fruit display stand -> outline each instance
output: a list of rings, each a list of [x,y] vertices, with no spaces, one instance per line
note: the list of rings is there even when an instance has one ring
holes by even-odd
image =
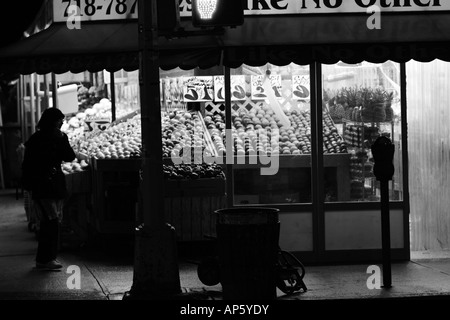
[[[216,223],[214,211],[226,206],[226,188],[225,177],[220,166],[198,165],[189,165],[183,167],[202,167],[198,174],[200,178],[191,179],[189,173],[186,173],[185,177],[180,177],[176,180],[171,179],[172,172],[169,173],[165,170],[166,177],[164,186],[166,195],[165,200],[165,211],[166,221],[175,227],[178,241],[202,241],[207,240],[207,236],[216,236]],[[182,170],[183,166],[177,166],[167,165],[174,171]],[[209,178],[201,178],[213,167],[215,168]],[[196,171],[188,169],[188,172]]]
[[[93,209],[90,215],[90,222],[96,233],[103,234],[131,234],[134,230],[138,197],[139,179],[139,170],[141,166],[141,162],[139,158],[133,159],[98,159],[94,157],[91,158],[92,166],[92,201]]]
[[[64,204],[61,237],[62,246],[75,247],[82,246],[88,239],[88,223],[91,200],[91,194],[92,190],[91,181],[91,170],[88,157],[77,152],[75,161],[71,163],[63,163],[62,167],[65,177],[68,194]]]
[[[97,232],[105,234],[133,234],[138,206],[139,182],[139,171],[141,167],[141,159],[100,159],[92,158],[93,186],[93,198],[94,208],[92,218]],[[165,213],[166,221],[175,227],[178,241],[200,241],[205,240],[205,236],[215,234],[215,222],[212,213],[225,205],[225,180],[223,175],[219,175],[212,178],[199,178],[191,179],[188,174],[184,175],[178,174],[175,179],[166,176],[164,184],[165,194]],[[183,166],[173,166],[170,159],[166,159],[164,167],[179,168]]]
[[[214,150],[208,133],[204,128],[203,120],[198,112],[191,112],[179,110],[173,110],[169,112],[163,112],[163,149],[165,173],[166,178],[164,187],[166,191],[165,208],[165,215],[168,222],[176,228],[178,241],[192,241],[205,240],[205,235],[215,235],[215,222],[211,213],[215,210],[223,207],[225,203],[225,182],[223,173],[213,166],[183,165],[174,165],[175,155],[181,155],[186,146],[196,146],[195,142],[202,140],[201,144],[210,150],[210,154],[214,157]],[[139,182],[139,170],[141,169],[140,146],[135,139],[140,138],[140,122],[139,113],[112,124],[105,132],[99,133],[103,138],[91,137],[90,141],[85,141],[79,144],[91,156],[92,170],[92,196],[93,210],[91,217],[96,232],[104,234],[133,234],[138,206]],[[180,126],[180,120],[186,123],[192,118],[192,125],[187,126],[188,131],[182,131],[187,128]],[[113,140],[117,142],[116,147],[112,147]],[[205,134],[195,135],[196,130]],[[191,135],[192,141],[185,138]],[[119,148],[118,140],[123,142]],[[124,149],[125,140],[128,141]]]

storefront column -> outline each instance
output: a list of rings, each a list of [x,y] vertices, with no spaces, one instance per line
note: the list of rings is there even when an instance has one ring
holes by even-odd
[[[311,133],[312,147],[311,153],[312,169],[312,190],[313,212],[313,225],[314,251],[316,256],[320,259],[321,255],[323,255],[325,248],[325,243],[323,233],[325,227],[324,222],[324,187],[322,182],[324,181],[324,172],[323,167],[324,163],[323,156],[323,137],[322,135],[323,129],[322,98],[322,69],[320,63],[314,63],[310,65],[311,89]]]
[[[400,79],[401,101],[401,112],[402,118],[401,125],[402,135],[401,139],[402,153],[402,165],[403,175],[402,173],[403,199],[404,207],[403,214],[403,218],[405,222],[403,223],[404,243],[404,248],[408,248],[406,260],[410,260],[410,206],[409,183],[409,162],[408,157],[409,153],[408,148],[408,125],[407,118],[408,120],[407,107],[407,88],[406,69],[406,65],[404,62],[400,64]]]
[[[165,223],[164,210],[164,181],[162,155],[161,110],[160,104],[158,34],[157,25],[157,1],[139,0],[138,4],[139,20],[140,87],[141,101],[141,121],[143,157],[140,173],[140,181],[141,189],[139,209],[142,215],[141,224],[136,228],[134,272],[132,290],[125,295],[123,299],[154,299],[181,293],[180,281],[177,258],[177,246],[175,229],[170,225]]]

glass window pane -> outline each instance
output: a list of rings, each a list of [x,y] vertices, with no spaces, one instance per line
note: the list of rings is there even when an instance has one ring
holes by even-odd
[[[233,171],[234,177],[234,201],[236,205],[247,204],[312,203],[311,182],[311,129],[310,106],[310,67],[292,64],[285,66],[277,66],[269,64],[262,67],[253,67],[245,65],[237,69],[232,70],[231,84],[233,153],[236,160]],[[272,168],[267,171],[262,170],[264,160],[268,161],[267,167]],[[236,164],[241,156],[246,164]],[[252,156],[256,159],[254,163],[250,163]]]
[[[114,86],[116,113],[116,120],[123,118],[136,111],[139,110],[139,70],[128,72],[124,70],[120,70],[114,73]],[[106,73],[105,81],[110,84],[110,74]]]
[[[363,63],[350,65],[342,63],[331,65],[323,65],[323,102],[322,106],[324,122],[323,138],[324,163],[334,153],[340,153],[346,169],[339,175],[340,179],[335,179],[334,172],[324,169],[325,180],[331,182],[330,188],[325,187],[325,201],[329,202],[342,201],[380,201],[379,183],[373,174],[374,161],[371,152],[371,146],[379,136],[387,136],[395,145],[394,163],[395,171],[394,179],[390,182],[390,200],[402,200],[402,189],[401,124],[400,91],[400,79],[399,64],[389,61],[382,64]],[[340,190],[347,196],[343,198],[336,197],[335,189]],[[329,130],[330,125],[337,128],[337,131]]]

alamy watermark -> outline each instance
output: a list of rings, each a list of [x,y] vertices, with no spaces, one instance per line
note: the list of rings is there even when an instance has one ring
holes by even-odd
[[[375,265],[370,265],[367,269],[366,273],[370,274],[366,282],[366,285],[369,290],[378,289],[382,288],[381,287],[381,270],[379,266]]]
[[[371,5],[373,6],[368,7],[366,13],[367,11],[367,14],[371,15],[367,21],[366,25],[368,29],[372,30],[376,29],[377,30],[381,29],[381,9],[380,7],[376,5]]]
[[[67,9],[67,18],[66,25],[68,29],[72,30],[77,29],[81,29],[81,9],[79,6],[75,5],[69,5]]]
[[[280,130],[272,128],[261,129],[263,128],[247,133],[238,133],[229,128],[223,131],[225,135],[225,144],[222,137],[218,137],[212,142],[216,144],[218,155],[213,155],[205,142],[204,135],[202,130],[194,129],[194,135],[197,139],[198,143],[193,143],[189,138],[185,138],[185,132],[175,130],[172,135],[180,137],[179,143],[176,143],[170,155],[172,161],[174,165],[187,164],[225,164],[229,165],[238,164],[260,164],[261,175],[276,175],[279,169],[280,139]]]
[[[67,278],[66,284],[68,289],[73,290],[80,290],[81,288],[81,270],[79,266],[75,265],[70,265],[67,269],[66,273],[71,275]]]

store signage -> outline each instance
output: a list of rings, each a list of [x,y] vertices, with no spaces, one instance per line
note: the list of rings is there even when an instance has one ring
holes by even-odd
[[[450,10],[450,1],[446,0],[247,0],[244,6],[244,15],[263,15],[286,14],[310,14],[333,13],[367,13],[368,8],[375,5],[379,7],[382,12],[403,12],[426,11],[445,11]],[[180,0],[180,17],[187,17],[191,15],[191,0]]]
[[[233,75],[230,80],[231,96],[231,101],[237,101],[246,99],[246,89],[245,91],[246,85],[245,76],[239,75]],[[225,80],[224,76],[214,76],[214,102],[225,102]]]
[[[342,13],[367,13],[368,8],[375,5],[379,7],[382,12],[408,12],[431,11],[450,11],[450,1],[445,0],[247,0],[244,4],[244,15],[270,15],[303,14]],[[77,15],[81,21],[117,20],[130,19],[138,19],[138,0],[53,0],[53,22],[66,22],[72,17],[71,5],[79,8]],[[180,17],[192,17],[192,0],[180,0]]]
[[[53,0],[53,22],[67,22],[69,18],[73,18],[73,11],[71,10],[74,6],[79,9],[76,14],[80,21],[118,20],[125,19],[137,19],[137,8],[138,0]]]
[[[193,102],[212,101],[214,96],[214,89],[213,76],[200,76],[198,77],[195,76],[191,77],[185,77],[184,80],[183,94],[184,102]]]
[[[255,76],[251,76],[251,94],[252,100],[264,100],[268,98],[268,93],[266,89],[263,84],[266,76],[260,75]],[[281,75],[269,75],[270,82],[270,86],[273,92],[276,99],[282,99],[281,91],[282,89]]]
[[[292,99],[297,100],[309,100],[310,98],[310,76],[308,75],[293,75],[292,78]]]
[[[87,126],[86,131],[103,131],[107,129],[111,124],[111,118],[109,117],[87,117],[84,121],[86,126]]]

